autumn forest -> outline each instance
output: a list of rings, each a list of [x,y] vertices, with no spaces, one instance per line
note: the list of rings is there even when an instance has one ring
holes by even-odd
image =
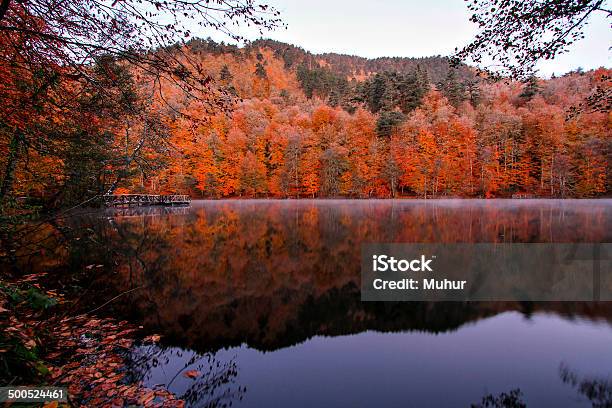
[[[612,216],[612,73],[608,45],[612,0],[411,0],[307,2],[239,0],[0,0],[0,403],[24,402],[53,407],[295,407],[412,406],[441,407],[612,406],[612,309],[604,302],[612,292],[612,278],[605,274]],[[426,287],[407,303],[368,300],[371,255],[363,249],[380,242],[381,254],[397,255],[389,244],[407,244],[401,261],[438,258],[432,279],[462,279],[461,297],[427,297],[435,289]],[[549,267],[543,256],[530,256],[527,263],[511,249],[576,244],[562,267]],[[539,263],[529,279],[499,275],[502,262],[522,270],[534,260]],[[24,386],[61,387],[41,400],[30,400]],[[495,246],[491,256],[468,256],[471,244]],[[503,296],[477,296],[497,284]],[[555,298],[567,286],[576,296]],[[543,297],[528,295],[532,287],[542,288]],[[459,266],[475,271],[459,277]]]
[[[113,193],[182,193],[197,198],[247,197],[326,197],[381,198],[404,197],[595,197],[609,194],[611,179],[608,161],[612,115],[602,110],[573,112],[597,87],[609,82],[610,70],[576,71],[548,79],[532,77],[525,81],[492,80],[466,65],[453,66],[447,57],[367,59],[337,54],[315,55],[295,46],[269,40],[259,40],[240,48],[208,40],[197,39],[163,50],[186,64],[195,65],[205,76],[204,88],[191,87],[171,78],[151,79],[147,71],[115,57],[99,58],[88,74],[97,77],[96,87],[42,73],[26,73],[18,68],[1,71],[0,96],[5,113],[0,131],[0,166],[3,170],[2,194],[49,204],[76,204],[91,196]],[[10,131],[15,127],[24,130],[17,136]]]

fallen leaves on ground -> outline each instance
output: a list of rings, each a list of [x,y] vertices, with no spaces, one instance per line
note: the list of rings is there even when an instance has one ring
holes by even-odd
[[[160,335],[151,335],[146,337],[142,340],[145,342],[156,343],[160,341]]]
[[[150,407],[183,407],[184,403],[167,390],[161,389],[152,390],[141,383],[130,384],[126,382],[122,352],[130,349],[134,344],[134,334],[137,330],[124,321],[117,321],[113,319],[102,319],[82,315],[63,319],[56,326],[55,341],[51,348],[53,356],[60,361],[68,359],[67,363],[50,367],[52,381],[56,385],[67,386],[70,397],[80,402],[80,406],[121,406],[136,405]]]
[[[68,387],[70,406],[91,407],[124,407],[128,406],[161,407],[184,407],[184,401],[177,399],[175,395],[162,388],[149,389],[141,382],[132,382],[126,377],[125,354],[134,345],[138,329],[127,322],[109,318],[102,318],[86,315],[63,317],[58,312],[52,313],[29,309],[25,306],[10,306],[6,294],[0,291],[0,323],[6,336],[12,336],[29,351],[40,350],[39,363],[34,360],[30,364],[35,365],[39,372],[41,384]],[[160,339],[159,335],[146,336],[144,342],[157,343]],[[52,291],[45,291],[46,294],[54,298],[62,296]],[[44,407],[57,407],[65,404],[49,403]],[[34,281],[33,276],[27,276],[28,283]],[[1,354],[7,350],[0,350]]]

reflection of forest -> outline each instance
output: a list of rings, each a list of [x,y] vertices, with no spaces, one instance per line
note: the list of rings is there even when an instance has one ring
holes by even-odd
[[[606,224],[610,209],[594,201],[588,206],[558,201],[543,201],[537,205],[519,202],[511,206],[502,202],[476,202],[461,205],[446,202],[411,205],[363,201],[309,202],[221,202],[196,205],[189,211],[142,214],[111,214],[107,217],[91,216],[79,218],[79,225],[92,227],[97,243],[85,248],[73,248],[79,263],[107,265],[101,281],[107,292],[117,293],[136,287],[143,287],[129,294],[130,301],[117,302],[114,307],[123,313],[136,314],[147,325],[183,345],[202,350],[246,342],[259,349],[273,349],[297,343],[317,334],[332,335],[354,333],[369,329],[385,331],[413,330],[440,331],[452,330],[468,322],[509,310],[516,310],[528,314],[539,311],[551,311],[567,316],[612,319],[612,304],[436,303],[361,303],[359,288],[360,243],[367,242],[597,242],[609,240]]]

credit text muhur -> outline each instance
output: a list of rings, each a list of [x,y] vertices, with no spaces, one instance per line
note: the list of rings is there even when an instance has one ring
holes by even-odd
[[[441,280],[432,278],[425,278],[421,281],[411,278],[406,278],[398,280],[386,280],[378,278],[373,281],[373,289],[380,290],[459,290],[464,290],[467,281],[463,280],[459,281],[445,279]],[[378,272],[405,272],[409,271],[416,272],[434,272],[431,266],[434,256],[428,259],[424,254],[418,258],[409,260],[403,259],[396,259],[395,257],[384,255],[373,255],[373,271]]]

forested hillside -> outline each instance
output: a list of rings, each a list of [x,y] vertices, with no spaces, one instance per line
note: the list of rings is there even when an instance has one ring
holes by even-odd
[[[98,89],[72,89],[71,103],[78,114],[37,117],[35,107],[19,106],[14,109],[35,113],[27,117],[28,126],[37,136],[27,145],[24,159],[15,162],[13,195],[32,197],[48,202],[79,202],[83,197],[118,192],[186,193],[196,197],[510,197],[516,194],[552,197],[594,197],[610,193],[609,157],[612,114],[603,111],[567,115],[594,91],[597,84],[610,86],[610,69],[573,73],[548,80],[533,78],[528,83],[484,81],[468,67],[451,68],[446,57],[369,59],[335,54],[314,55],[297,47],[268,40],[259,40],[243,48],[193,39],[179,55],[207,76],[208,96],[199,99],[192,91],[171,80],[147,81],[147,71],[128,69],[120,59],[100,59],[92,71],[108,84],[104,91],[116,95],[111,100],[97,96]],[[2,168],[10,168],[11,138],[2,136]],[[32,92],[26,80],[6,71],[3,81],[23,84],[16,92]],[[56,109],[50,101],[45,111]]]
[[[449,70],[448,58],[440,56],[417,58],[385,57],[373,59],[369,59],[357,56],[332,53],[313,54],[296,46],[272,40],[257,40],[251,44],[256,48],[268,48],[274,51],[275,57],[282,59],[286,69],[302,65],[310,69],[326,68],[332,72],[349,80],[356,79],[361,80],[374,73],[391,72],[407,73],[415,69],[420,65],[426,68],[432,80],[437,83],[445,78]],[[462,79],[471,78],[474,70],[463,64],[458,70]]]

